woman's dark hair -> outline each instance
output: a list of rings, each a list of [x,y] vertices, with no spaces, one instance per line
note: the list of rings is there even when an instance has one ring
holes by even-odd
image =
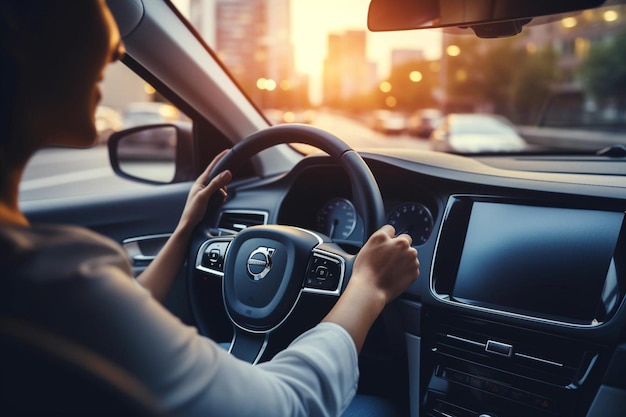
[[[0,0],[0,99],[3,109],[0,113],[0,126],[6,134],[0,136],[0,146],[6,145],[13,135],[13,125],[15,118],[15,110],[17,90],[19,84],[16,57],[12,51],[12,42],[18,42],[17,36],[19,26],[28,24],[29,30],[39,36],[45,36],[47,21],[51,8],[62,7],[59,1],[41,0]]]

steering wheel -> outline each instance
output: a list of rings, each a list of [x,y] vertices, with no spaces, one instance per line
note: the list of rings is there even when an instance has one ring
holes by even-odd
[[[192,245],[192,265],[199,266],[204,258],[216,265],[214,273],[223,274],[223,299],[227,314],[234,326],[234,336],[229,351],[238,358],[254,363],[260,360],[273,335],[287,319],[304,293],[328,297],[339,297],[345,287],[354,257],[344,251],[328,237],[317,232],[284,225],[264,225],[248,227],[234,236],[207,238],[207,227],[200,225],[195,235],[202,238],[201,246]],[[218,163],[210,174],[210,180],[225,169],[232,170],[258,152],[279,144],[292,143],[302,143],[313,146],[329,154],[332,160],[341,165],[349,177],[355,208],[364,221],[364,234],[367,238],[384,223],[384,209],[381,194],[375,179],[369,168],[360,155],[337,137],[323,130],[306,125],[289,124],[275,126],[256,132],[234,146]],[[196,313],[193,284],[195,280],[191,278],[192,308]]]

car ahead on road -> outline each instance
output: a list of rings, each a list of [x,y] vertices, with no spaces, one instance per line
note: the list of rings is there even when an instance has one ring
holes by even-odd
[[[407,118],[407,129],[408,133],[416,137],[424,139],[428,139],[434,129],[441,125],[443,118],[443,113],[437,109],[419,109]]]
[[[122,114],[122,119],[124,128],[128,129],[140,126],[149,125],[166,124],[170,123],[177,124],[184,124],[188,123],[183,113],[177,108],[169,103],[159,102],[132,102],[126,106]],[[167,159],[173,158],[176,141],[175,135],[172,135],[170,129],[157,129],[144,132],[141,130],[136,131],[124,141],[124,148],[127,155],[134,154],[141,158],[140,153],[136,152],[137,148],[141,150],[147,150],[152,148],[152,152],[147,153],[147,158],[165,155]]]
[[[123,125],[122,115],[116,110],[107,106],[100,105],[96,108],[95,117],[96,127],[99,137],[97,142],[103,144],[107,142],[111,134],[122,129]]]
[[[389,110],[382,109],[380,110],[375,110],[370,117],[370,125],[373,130],[388,135],[398,135],[404,132],[406,128],[406,120],[404,114]]]
[[[146,187],[144,174],[125,171],[117,148],[129,132],[118,132],[109,142],[113,162],[126,178],[138,180],[135,191],[121,191],[94,186],[93,194],[22,202],[21,207],[32,223],[73,223],[102,233],[125,247],[137,273],[147,267],[176,225],[193,180],[225,148],[235,149],[224,162],[234,173],[226,201],[213,201],[186,249],[187,261],[164,305],[207,338],[232,345],[231,352],[247,362],[264,362],[323,317],[348,282],[354,257],[370,234],[385,222],[410,235],[420,257],[420,278],[385,309],[361,350],[358,393],[388,400],[405,416],[605,417],[623,415],[626,404],[626,225],[626,179],[623,135],[603,136],[584,120],[623,121],[624,110],[626,10],[620,2],[511,0],[453,2],[382,0],[357,2],[263,1],[180,2],[145,0],[107,0],[120,26],[127,52],[122,62],[191,119],[187,129],[177,127],[171,181]],[[407,111],[434,100],[441,109],[491,109],[522,126],[533,126],[547,97],[559,88],[576,88],[584,98],[575,110],[584,117],[541,133],[544,148],[502,153],[458,154],[413,149],[403,141],[368,140],[368,147],[348,146],[331,132],[294,123],[271,127],[259,109],[308,106],[292,94],[299,79],[304,91],[321,82],[317,72],[302,77],[295,68],[314,68],[308,60],[293,64],[290,57],[314,57],[309,39],[330,47],[318,56],[316,68],[324,68],[326,86],[309,98],[353,120],[379,107]],[[292,300],[280,299],[281,310],[265,314],[232,293],[232,284],[252,282],[246,272],[235,274],[231,260],[252,255],[240,249],[246,236],[269,230],[276,234],[291,226],[322,243],[303,257],[303,266],[289,274]],[[308,262],[324,262],[333,269],[332,279],[311,274]],[[256,80],[270,77],[286,89],[258,90]],[[377,72],[365,51],[384,44]],[[329,17],[345,17],[345,30],[324,30]],[[303,152],[295,143],[306,143],[324,151]],[[405,42],[394,45],[388,31],[397,31]],[[103,335],[123,350],[123,338]],[[276,39],[288,39],[280,47],[270,48]],[[391,46],[400,52],[391,66]],[[294,21],[279,23],[278,16],[292,16]],[[115,92],[126,91],[127,85],[120,80]],[[354,31],[356,16],[362,30]],[[281,84],[280,76],[294,81]]]
[[[163,123],[174,122],[184,120],[184,117],[178,108],[168,103],[158,102],[132,102],[126,106],[122,114],[123,128],[129,128],[142,125]]]
[[[507,120],[501,116],[486,114],[470,114],[454,113],[446,116],[440,126],[432,131],[430,138],[434,150],[469,154],[485,152],[519,152],[524,150],[527,146],[524,140],[517,132],[514,126]]]

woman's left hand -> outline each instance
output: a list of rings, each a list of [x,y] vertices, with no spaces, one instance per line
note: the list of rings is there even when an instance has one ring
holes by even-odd
[[[205,214],[206,208],[211,195],[218,190],[222,193],[224,200],[227,195],[226,186],[232,178],[231,171],[225,170],[216,176],[207,184],[210,173],[218,162],[230,149],[226,149],[217,155],[202,174],[195,181],[190,190],[178,227],[187,230],[193,229],[201,220]]]

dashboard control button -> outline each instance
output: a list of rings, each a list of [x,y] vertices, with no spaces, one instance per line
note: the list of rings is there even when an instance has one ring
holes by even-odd
[[[224,263],[226,254],[230,241],[209,241],[202,249],[202,254],[200,260],[200,264],[196,267],[203,271],[219,275],[223,274],[224,270]]]
[[[325,256],[317,254],[314,254],[310,260],[305,279],[304,284],[306,288],[320,290],[333,291],[337,290],[341,278],[342,270],[340,262]]]

